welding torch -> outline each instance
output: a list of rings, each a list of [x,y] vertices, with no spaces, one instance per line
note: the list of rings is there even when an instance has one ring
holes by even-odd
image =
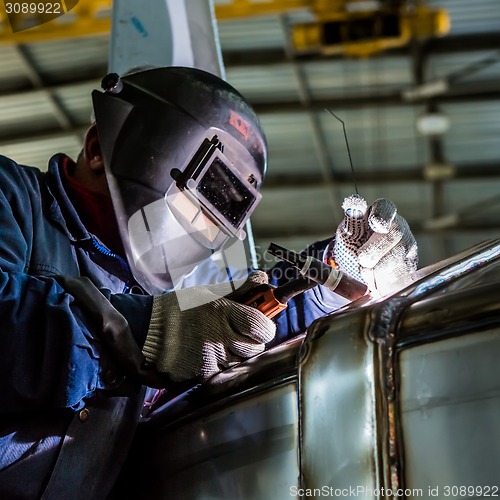
[[[314,257],[297,253],[275,244],[271,243],[267,251],[272,255],[291,264],[298,269],[301,276],[282,285],[275,287],[268,284],[261,284],[251,290],[250,296],[240,301],[245,304],[258,309],[269,318],[272,318],[287,307],[287,302],[293,297],[320,284],[340,295],[352,301],[364,296],[368,291],[368,287],[364,284],[331,266]]]
[[[292,298],[307,290],[317,286],[317,283],[304,277],[300,277],[284,284],[276,287],[265,283],[253,288],[247,297],[239,300],[243,303],[258,309],[269,318],[273,318],[275,316],[287,307],[287,302]]]
[[[291,264],[297,268],[300,274],[318,284],[322,285],[341,296],[353,301],[367,294],[369,288],[363,283],[346,274],[332,266],[312,256],[292,251],[273,243],[271,243],[267,251],[272,255]]]

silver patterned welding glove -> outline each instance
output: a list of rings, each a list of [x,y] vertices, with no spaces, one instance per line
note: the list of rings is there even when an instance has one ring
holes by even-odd
[[[274,338],[277,325],[258,310],[236,302],[220,295],[221,287],[197,286],[163,294],[153,299],[153,308],[148,333],[143,349],[143,353],[148,363],[152,365],[161,373],[167,374],[173,382],[206,379],[232,364],[260,353],[265,349],[265,344]],[[253,284],[243,284],[245,291]]]
[[[333,258],[339,269],[367,284],[371,292],[380,295],[390,294],[410,283],[418,264],[418,248],[414,237],[406,220],[397,213],[397,208],[393,202],[387,199],[378,199],[368,208],[364,199],[357,195],[353,195],[346,198],[342,206],[344,210],[344,219],[337,229],[333,250]]]

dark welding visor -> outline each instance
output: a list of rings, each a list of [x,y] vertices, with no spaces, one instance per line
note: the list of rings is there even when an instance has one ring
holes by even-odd
[[[196,219],[201,218],[205,227],[210,226],[207,218],[227,236],[234,236],[244,240],[245,234],[243,227],[261,198],[255,179],[251,174],[245,177],[236,166],[242,158],[234,157],[230,158],[224,153],[234,151],[229,147],[225,147],[226,143],[233,141],[231,137],[225,136],[225,145],[218,136],[214,135],[210,139],[206,136],[184,170],[174,169],[172,173],[175,183],[167,194],[167,202],[173,211],[191,225],[188,232],[192,232],[192,225],[197,223]],[[180,204],[178,197],[173,195],[180,192],[185,196],[197,210],[190,209],[186,202]],[[202,232],[210,240],[218,233],[214,226],[214,231]]]

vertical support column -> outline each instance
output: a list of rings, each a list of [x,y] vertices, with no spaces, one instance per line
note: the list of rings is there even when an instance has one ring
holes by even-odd
[[[189,27],[192,53],[193,55],[193,66],[217,75],[224,79],[226,78],[219,39],[213,4],[213,0],[183,0],[185,7]]]
[[[148,0],[147,7],[135,0],[114,0],[113,4],[109,61],[109,70],[123,75],[127,72],[139,68],[150,67],[181,66],[196,67],[224,77],[223,67],[212,3],[206,0]]]
[[[199,68],[225,79],[225,75],[212,0],[148,0],[147,4],[133,0],[114,0],[112,10],[111,37],[108,70],[122,75],[135,70],[155,67],[182,66]],[[249,220],[246,225],[247,240],[244,242],[250,265],[257,268],[257,260],[251,225]]]

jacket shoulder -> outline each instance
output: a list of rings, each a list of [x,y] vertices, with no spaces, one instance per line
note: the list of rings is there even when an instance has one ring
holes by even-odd
[[[18,195],[25,194],[39,194],[41,184],[45,183],[45,173],[35,167],[20,165],[13,160],[4,156],[0,155],[0,190],[5,194],[14,193]]]

